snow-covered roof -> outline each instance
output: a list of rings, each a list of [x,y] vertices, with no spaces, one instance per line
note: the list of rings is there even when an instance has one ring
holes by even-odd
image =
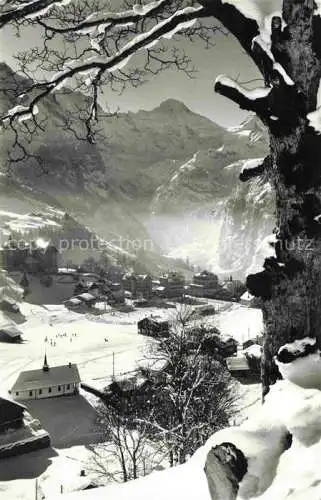
[[[260,359],[262,354],[262,348],[261,346],[257,344],[254,344],[243,350],[243,353],[251,357],[257,358]]]
[[[73,268],[58,268],[58,274],[73,274],[77,273],[77,269]]]
[[[87,292],[85,292],[79,295],[76,295],[78,296],[76,297],[82,301],[86,301],[85,302],[93,300],[95,300],[95,296]]]
[[[68,300],[66,302],[71,305],[78,305],[82,303],[83,302],[79,299],[75,297],[73,297]]]
[[[243,301],[249,301],[249,302],[253,300],[255,297],[247,291],[242,295],[240,300]]]

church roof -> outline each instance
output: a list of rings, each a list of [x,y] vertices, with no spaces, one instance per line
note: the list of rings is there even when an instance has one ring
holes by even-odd
[[[12,392],[16,392],[46,388],[53,386],[62,385],[68,383],[80,383],[80,377],[77,365],[74,364],[60,366],[50,367],[48,371],[43,371],[43,369],[39,369],[21,372],[18,378],[12,388]]]

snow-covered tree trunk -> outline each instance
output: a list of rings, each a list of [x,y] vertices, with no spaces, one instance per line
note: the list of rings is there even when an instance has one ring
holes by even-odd
[[[276,111],[279,111],[277,123],[270,127],[271,167],[270,178],[276,192],[276,260],[266,261],[261,285],[251,288],[255,293],[264,296],[265,337],[262,380],[264,393],[268,390],[269,385],[275,381],[276,373],[274,368],[273,357],[280,346],[287,342],[307,336],[321,338],[321,227],[317,217],[321,214],[321,137],[311,125],[314,117],[308,114],[316,111],[320,74],[320,17],[315,18],[313,1],[292,1],[284,1],[283,19],[288,26],[281,33],[279,29],[279,21],[275,19],[275,26],[272,31],[272,52],[282,65],[294,83],[295,92],[291,92],[282,86],[275,86]],[[255,279],[249,277],[249,284],[255,283]]]
[[[262,272],[248,276],[247,285],[251,293],[263,299],[263,312],[265,328],[265,337],[262,370],[263,395],[267,393],[270,384],[276,380],[278,373],[273,359],[280,346],[288,342],[308,336],[321,340],[321,138],[319,131],[321,124],[321,88],[318,96],[321,71],[321,20],[317,3],[312,0],[284,0],[282,13],[271,16],[269,33],[258,25],[258,32],[252,39],[250,51],[243,31],[238,37],[255,61],[263,74],[265,88],[248,91],[226,77],[219,77],[216,84],[216,91],[238,103],[241,107],[255,112],[268,127],[270,138],[270,154],[260,167],[242,173],[241,180],[247,181],[258,175],[268,178],[275,190],[276,212],[276,227],[272,254],[265,261]],[[242,13],[237,11],[243,23],[247,22]],[[253,26],[248,18],[248,27]]]
[[[129,8],[119,12],[89,12],[80,19],[76,16],[70,23],[64,13],[65,0],[39,0],[21,3],[5,0],[5,10],[0,15],[0,28],[18,20],[37,25],[43,30],[44,50],[29,51],[28,58],[22,57],[22,69],[46,64],[48,56],[55,61],[48,71],[58,71],[46,81],[39,81],[24,90],[23,97],[25,104],[18,103],[1,118],[2,126],[13,131],[13,149],[19,149],[10,162],[24,161],[25,156],[39,162],[39,157],[28,150],[34,131],[43,130],[43,124],[38,115],[39,107],[44,100],[76,77],[81,77],[79,90],[88,95],[88,86],[92,94],[84,121],[86,139],[93,145],[94,139],[92,126],[98,119],[98,95],[101,88],[109,82],[112,89],[114,77],[136,86],[146,74],[157,74],[164,68],[174,67],[189,73],[188,58],[178,50],[170,51],[157,47],[158,41],[170,39],[180,31],[192,39],[197,36],[208,42],[218,28],[216,21],[220,21],[236,38],[261,71],[264,82],[263,88],[248,90],[226,77],[219,77],[216,83],[216,91],[235,101],[241,108],[255,112],[268,128],[270,133],[270,153],[260,166],[242,172],[241,179],[245,181],[259,175],[269,179],[275,190],[276,204],[276,223],[274,255],[265,260],[263,272],[248,277],[248,289],[264,301],[265,340],[263,366],[263,384],[265,393],[278,375],[272,359],[278,348],[286,342],[307,336],[320,338],[321,306],[321,139],[321,88],[319,93],[321,70],[321,0],[187,0],[150,0],[139,4],[124,2]],[[56,48],[61,42],[73,40],[74,35],[75,41],[85,48],[79,56],[73,56],[66,67],[66,54],[59,55]],[[144,51],[146,56],[143,73],[130,62],[135,53]],[[27,135],[25,141],[20,142],[21,122]],[[48,43],[55,35],[57,44],[51,50]],[[31,129],[24,123],[29,120],[33,122]],[[67,129],[73,130],[68,121]]]

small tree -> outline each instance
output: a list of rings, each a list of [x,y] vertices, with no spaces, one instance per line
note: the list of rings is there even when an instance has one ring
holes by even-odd
[[[91,467],[92,471],[110,481],[125,482],[148,474],[160,464],[165,456],[161,445],[157,445],[150,440],[149,422],[139,418],[140,405],[138,400],[134,401],[134,393],[122,390],[121,384],[114,382],[110,388],[107,398],[98,406],[98,417],[99,427],[105,428],[106,442],[92,447]]]
[[[149,421],[155,439],[163,439],[168,449],[170,464],[184,463],[188,457],[200,446],[205,442],[212,433],[228,425],[230,419],[235,411],[236,394],[230,375],[222,364],[209,352],[205,350],[199,337],[199,328],[195,339],[193,333],[194,328],[189,326],[192,317],[191,310],[187,308],[183,308],[178,311],[168,338],[159,340],[158,344],[152,347],[152,357],[164,363],[163,369],[159,371],[143,370],[149,381],[148,401],[150,406],[149,411],[153,416],[153,420]]]

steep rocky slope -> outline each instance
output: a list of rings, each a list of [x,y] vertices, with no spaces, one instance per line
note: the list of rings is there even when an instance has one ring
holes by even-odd
[[[264,181],[256,180],[245,183],[240,182],[239,176],[242,169],[259,163],[267,153],[267,138],[265,129],[256,118],[250,116],[241,126],[228,130],[224,137],[224,142],[219,148],[196,152],[188,162],[176,164],[176,169],[168,181],[158,188],[152,203],[152,216],[146,220],[147,227],[160,246],[163,244],[169,255],[188,259],[193,263],[202,267],[207,267],[222,275],[232,274],[243,279],[246,274],[262,264],[265,249],[261,244],[273,229],[274,201],[271,189]]]
[[[10,142],[7,134],[2,136],[2,173],[33,194],[33,199],[44,199],[48,203],[71,214],[80,222],[106,239],[124,238],[128,240],[151,241],[156,254],[166,253],[175,258],[189,258],[191,263],[218,270],[228,268],[242,275],[250,265],[249,256],[255,252],[260,240],[270,231],[271,202],[264,195],[257,211],[256,201],[262,186],[255,183],[240,186],[238,177],[245,160],[265,156],[267,148],[266,132],[260,122],[251,116],[241,126],[226,130],[207,119],[192,112],[183,103],[170,99],[151,111],[130,112],[101,118],[99,139],[95,145],[80,140],[65,125],[65,119],[84,105],[85,97],[81,94],[64,90],[46,98],[39,114],[41,118],[48,117],[45,132],[40,132],[32,139],[31,150],[43,159],[43,169],[33,162],[25,161],[11,168],[8,174],[5,152]],[[2,63],[0,69],[0,111],[8,110],[14,103],[14,95],[30,83]],[[236,238],[241,245],[243,260],[239,266],[234,250],[227,254],[225,246]],[[76,135],[82,134],[81,124],[74,122]]]
[[[220,235],[219,254],[219,261],[221,269],[229,270],[234,274],[241,276],[252,272],[256,272],[262,268],[262,264],[264,260],[266,248],[264,242],[267,236],[272,233],[274,225],[274,196],[270,185],[266,182],[257,179],[245,184],[240,183],[236,186],[231,194],[226,201],[222,217],[222,222]]]

